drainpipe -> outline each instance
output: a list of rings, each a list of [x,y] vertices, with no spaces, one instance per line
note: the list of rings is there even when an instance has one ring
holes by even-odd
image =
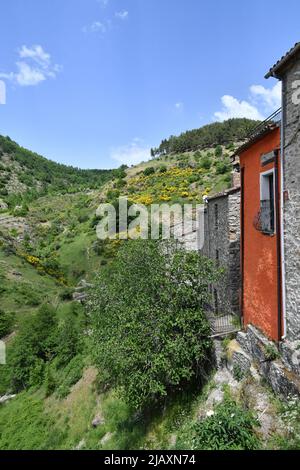
[[[282,300],[282,311],[283,333],[281,338],[283,341],[286,337],[286,287],[285,264],[285,255],[284,232],[284,197],[283,197],[285,189],[284,184],[284,139],[285,135],[284,131],[285,119],[284,93],[284,87],[282,83],[282,107],[281,130],[281,140],[280,163],[280,232],[281,254],[281,278]]]

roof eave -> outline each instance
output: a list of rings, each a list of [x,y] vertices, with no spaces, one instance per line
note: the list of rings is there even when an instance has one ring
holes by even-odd
[[[300,53],[300,42],[297,42],[294,47],[284,56],[271,68],[265,76],[266,80],[267,79],[271,77],[279,79],[281,79],[284,72],[288,66],[290,62],[299,51]]]
[[[252,146],[256,144],[257,142],[276,129],[280,127],[281,124],[279,122],[277,123],[272,123],[271,125],[267,125],[260,133],[251,138],[238,148],[231,156],[232,161],[235,161],[236,157],[239,157],[241,153],[245,152],[246,151]]]

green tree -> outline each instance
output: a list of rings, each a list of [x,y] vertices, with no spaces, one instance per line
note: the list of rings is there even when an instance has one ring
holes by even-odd
[[[9,364],[11,371],[11,384],[14,391],[19,391],[33,384],[31,379],[36,375],[32,372],[37,369],[37,365],[41,370],[42,362],[46,362],[55,356],[56,342],[56,338],[57,320],[54,308],[48,305],[44,305],[38,310],[37,314],[23,321],[21,325],[18,333],[12,345],[9,357]]]
[[[211,168],[211,164],[212,164],[210,157],[207,155],[203,157],[200,162],[200,166],[205,169],[208,170]]]
[[[221,145],[218,145],[215,150],[215,155],[217,158],[221,158],[223,154],[223,150]]]
[[[230,171],[230,164],[228,162],[224,161],[220,162],[219,161],[216,165],[216,174],[221,175],[222,175]]]
[[[110,384],[118,386],[123,390],[125,399],[135,409],[143,407],[167,395],[169,391],[173,390],[195,377],[200,377],[210,351],[211,343],[209,336],[210,329],[204,314],[204,307],[209,298],[208,285],[219,276],[211,261],[202,257],[198,253],[185,251],[171,242],[161,246],[157,241],[129,241],[121,247],[115,260],[110,269],[101,271],[88,303],[89,314],[92,320],[93,346],[95,361],[102,373],[109,378]]]
[[[57,339],[57,353],[59,366],[64,366],[70,362],[82,349],[81,337],[79,333],[79,327],[77,319],[70,313],[63,321],[58,330]]]

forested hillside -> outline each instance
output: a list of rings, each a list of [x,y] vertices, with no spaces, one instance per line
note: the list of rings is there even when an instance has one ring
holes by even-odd
[[[0,136],[0,198],[5,201],[11,206],[25,202],[46,194],[65,193],[74,193],[81,190],[98,188],[114,176],[114,170],[83,170],[51,161],[20,146],[8,137]]]
[[[152,149],[152,156],[191,151],[201,150],[205,148],[214,147],[218,145],[223,145],[227,146],[234,143],[244,140],[247,136],[260,122],[243,118],[235,118],[220,122],[216,122],[197,129],[187,131],[177,136],[172,136],[168,139],[163,139],[158,148]]]

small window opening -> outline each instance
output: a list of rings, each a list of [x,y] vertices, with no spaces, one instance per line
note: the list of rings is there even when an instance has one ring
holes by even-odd
[[[261,228],[262,232],[269,234],[273,234],[275,231],[275,209],[274,186],[274,171],[265,175],[261,175],[261,187],[260,216],[260,220]]]

